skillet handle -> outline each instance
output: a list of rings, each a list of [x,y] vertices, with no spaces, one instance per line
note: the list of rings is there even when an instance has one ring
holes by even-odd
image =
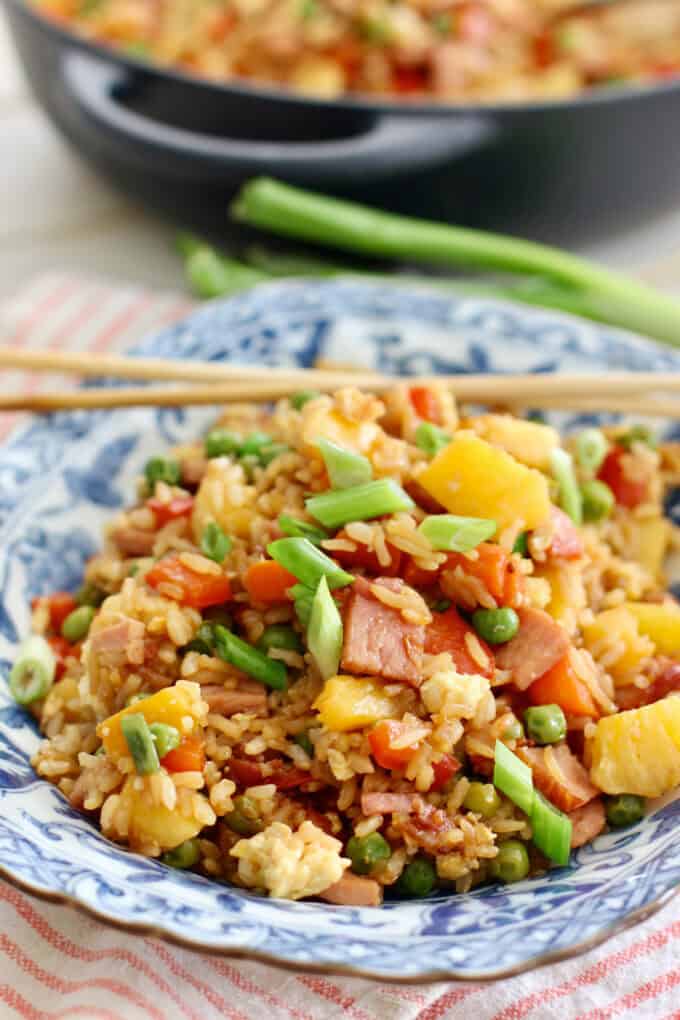
[[[107,134],[128,147],[133,146],[178,177],[189,170],[194,180],[198,171],[210,180],[223,169],[246,176],[268,173],[303,182],[320,182],[350,178],[364,180],[430,169],[479,147],[493,133],[488,121],[474,118],[376,116],[370,119],[365,132],[336,139],[310,142],[266,141],[225,138],[168,124],[140,113],[124,103],[123,97],[131,88],[137,72],[123,65],[84,53],[71,51],[64,58],[62,73],[72,96],[83,114]]]

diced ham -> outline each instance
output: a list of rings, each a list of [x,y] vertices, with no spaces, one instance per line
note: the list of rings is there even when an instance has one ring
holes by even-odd
[[[616,702],[621,710],[633,709],[647,705],[680,691],[680,663],[669,660],[657,660],[657,671],[652,683],[646,688],[639,688],[634,685],[630,685],[618,688],[616,692]]]
[[[351,872],[345,872],[339,880],[319,894],[320,898],[332,904],[358,906],[379,906],[382,902],[382,888],[378,882],[373,879],[359,876]]]
[[[605,808],[601,798],[598,798],[568,814],[572,824],[571,848],[577,848],[591,841],[604,830],[606,822]]]
[[[144,661],[144,646],[145,628],[142,622],[131,618],[125,618],[119,622],[99,631],[92,636],[90,644],[92,652],[99,656],[104,656],[108,665],[122,665],[126,662],[141,665]]]
[[[565,743],[553,746],[539,747],[517,747],[516,754],[532,769],[534,784],[543,795],[560,809],[568,813],[576,810],[594,799],[600,791],[591,783],[587,771]]]
[[[553,506],[551,512],[553,535],[551,543],[547,551],[549,557],[553,558],[568,559],[580,558],[584,552],[584,544],[579,532],[569,516],[562,510]]]
[[[344,639],[341,666],[346,672],[361,675],[379,676],[386,680],[405,682],[415,686],[420,685],[425,632],[424,626],[407,622],[398,609],[384,604],[373,595],[369,584],[364,578],[357,578],[355,582],[344,613]],[[398,578],[379,578],[374,582],[396,592],[409,591],[408,587]]]
[[[237,689],[228,689],[220,685],[206,685],[201,688],[201,695],[208,704],[211,712],[224,716],[230,716],[241,712],[258,713],[266,711],[267,705],[267,696],[265,688],[255,681],[253,686],[243,684]]]
[[[192,489],[198,488],[206,472],[208,464],[207,458],[198,452],[197,454],[185,457],[181,462],[181,479],[183,486]]]
[[[112,540],[122,554],[126,556],[147,556],[151,555],[156,536],[154,532],[132,527],[122,527],[112,533]]]
[[[378,814],[397,813],[408,814],[415,809],[416,797],[412,794],[404,794],[384,792],[362,793],[361,800],[361,809],[363,814],[367,816]]]
[[[445,811],[419,799],[415,806],[416,810],[404,824],[400,826],[403,833],[429,853],[434,854],[440,852],[444,844],[443,837],[448,834],[455,824]]]
[[[533,608],[521,608],[517,610],[520,622],[520,626],[517,635],[505,644],[498,647],[495,654],[497,668],[512,673],[512,680],[519,690],[526,690],[532,683],[555,665],[569,651],[569,641],[566,631],[545,611]]]

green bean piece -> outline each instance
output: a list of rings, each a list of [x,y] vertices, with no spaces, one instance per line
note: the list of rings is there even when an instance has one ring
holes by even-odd
[[[581,493],[575,475],[572,457],[567,451],[557,447],[552,451],[550,459],[551,471],[558,485],[558,503],[561,508],[572,520],[579,527],[582,523],[583,517]]]
[[[191,289],[199,298],[208,299],[229,296],[268,280],[269,276],[235,259],[222,255],[207,245],[200,245],[185,258],[185,271]]]
[[[392,478],[382,478],[349,489],[325,492],[307,499],[305,504],[308,513],[325,527],[333,529],[354,521],[361,521],[399,512],[412,510],[415,505],[410,497]]]
[[[273,648],[276,648],[299,652],[303,652],[303,645],[300,637],[296,631],[289,625],[285,624],[273,624],[265,629],[257,642],[256,647],[266,654]]]
[[[471,517],[466,517],[449,514],[438,514],[426,517],[420,524],[417,529],[430,543],[434,549],[443,551],[464,553],[473,550],[482,542],[492,537],[498,529],[497,521]]]
[[[636,443],[640,443],[648,446],[653,449],[656,449],[658,445],[658,440],[654,432],[650,427],[640,424],[635,424],[627,432],[616,438],[616,443],[629,449]]]
[[[290,589],[290,593],[293,598],[295,611],[301,626],[306,629],[310,620],[315,591],[303,584],[297,584]]]
[[[199,627],[194,637],[184,648],[185,652],[193,651],[205,655],[212,656],[214,653],[214,632],[212,624],[204,621]],[[227,626],[231,625],[230,620]]]
[[[49,644],[42,636],[32,635],[21,643],[16,658],[9,675],[9,687],[14,700],[21,705],[29,705],[45,696],[53,684],[56,670],[56,658]]]
[[[176,461],[171,459],[157,458],[152,458],[147,463],[144,470],[146,481],[150,492],[153,493],[157,482],[161,481],[169,485],[179,485],[181,478],[181,465]]]
[[[210,559],[219,564],[222,564],[225,558],[231,550],[233,544],[231,539],[221,528],[216,522],[209,522],[204,529],[201,538],[200,547],[203,554]]]
[[[192,867],[197,864],[200,858],[200,851],[199,840],[195,838],[186,841],[173,849],[165,852],[161,858],[162,862],[168,866],[178,869],[184,870]]]
[[[603,432],[596,428],[588,428],[578,435],[576,441],[576,459],[582,470],[589,474],[595,474],[604,460],[607,453],[609,444]]]
[[[473,781],[469,785],[463,801],[463,806],[468,810],[485,818],[489,818],[498,812],[501,805],[501,800],[493,784]]]
[[[149,725],[149,730],[154,741],[158,758],[163,760],[164,756],[179,746],[181,739],[180,734],[177,728],[171,725],[158,722],[154,722]]]
[[[343,623],[336,604],[330,592],[327,579],[324,575],[319,582],[313,599],[307,634],[307,645],[324,681],[337,673],[343,645]]]
[[[435,867],[426,856],[416,856],[407,864],[399,878],[396,887],[401,894],[410,898],[423,898],[430,894],[437,884],[437,875]]]
[[[266,550],[272,558],[297,578],[304,585],[315,591],[321,578],[325,576],[331,589],[346,586],[354,580],[353,575],[349,574],[307,539],[290,537],[270,542]]]
[[[134,763],[138,775],[149,775],[159,771],[160,765],[154,741],[146,719],[142,714],[131,714],[122,716],[120,721],[121,729]]]
[[[328,533],[319,527],[298,519],[282,514],[278,520],[278,524],[281,531],[285,536],[306,538],[315,545],[319,546],[323,541],[329,537]]]
[[[597,523],[609,517],[615,505],[615,498],[613,492],[607,484],[598,479],[590,479],[581,485],[581,492],[584,522]]]
[[[315,399],[321,395],[319,391],[311,389],[300,391],[292,395],[290,399],[290,403],[293,409],[299,411],[305,406],[305,404]]]
[[[96,609],[92,606],[88,605],[82,605],[67,615],[62,624],[61,631],[62,636],[71,643],[74,644],[86,637],[96,613]]]
[[[528,532],[525,531],[520,533],[516,539],[511,552],[518,554],[523,557],[526,557],[528,553]]]
[[[224,816],[224,820],[228,827],[240,835],[248,837],[256,834],[262,830],[263,826],[259,813],[257,802],[252,798],[245,795],[240,795],[233,798],[233,810]]]
[[[380,833],[374,832],[362,837],[353,836],[347,841],[346,852],[351,861],[351,868],[356,874],[363,875],[369,874],[377,865],[389,859],[392,851],[390,845]]]
[[[556,704],[548,704],[527,708],[524,713],[524,719],[528,736],[538,744],[543,745],[557,743],[565,739],[567,730],[566,719],[562,708]]]
[[[621,828],[629,826],[641,820],[644,815],[645,807],[645,799],[639,796],[630,794],[619,794],[606,798],[606,815],[608,824],[614,828]]]
[[[282,662],[272,659],[244,641],[218,624],[215,628],[215,650],[218,657],[246,673],[272,689],[285,690],[287,686],[287,675],[285,666]]]
[[[314,746],[307,732],[302,732],[294,737],[295,742],[305,751],[309,758],[314,758]]]
[[[429,422],[421,422],[418,427],[415,433],[415,442],[419,449],[420,449],[430,457],[434,457],[438,452],[450,444],[452,438],[451,435],[439,427]]]
[[[476,632],[483,640],[493,645],[505,643],[513,638],[518,633],[520,624],[518,615],[512,608],[505,607],[497,609],[479,609],[472,614],[472,624]]]
[[[107,596],[109,594],[90,582],[86,582],[79,590],[75,597],[79,605],[90,606],[98,608]]]
[[[518,840],[507,840],[499,845],[497,856],[490,861],[489,870],[492,877],[505,883],[512,883],[526,878],[529,872],[530,864],[526,845]]]
[[[213,430],[206,435],[204,442],[206,456],[210,459],[238,454],[241,447],[242,437],[229,430],[219,428]]]
[[[330,481],[332,490],[347,489],[367,483],[372,479],[373,471],[370,461],[365,457],[319,436],[316,440],[316,445],[321,453]]]

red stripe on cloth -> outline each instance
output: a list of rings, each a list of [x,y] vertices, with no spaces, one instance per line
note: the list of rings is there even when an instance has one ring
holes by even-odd
[[[40,936],[54,948],[68,957],[87,962],[111,959],[125,962],[135,970],[141,973],[156,985],[162,993],[172,1000],[181,1011],[192,1020],[203,1020],[201,1013],[196,1013],[158,973],[156,969],[148,964],[136,954],[127,949],[113,947],[109,949],[95,950],[83,948],[56,930],[35,910],[27,897],[10,886],[0,883],[0,898],[11,904],[22,919],[34,929]]]
[[[577,989],[600,981],[611,972],[639,957],[656,951],[680,935],[680,922],[675,922],[667,927],[651,934],[644,939],[599,961],[571,979],[562,983],[527,996],[506,1007],[494,1016],[492,1020],[519,1020],[537,1007],[570,994]]]
[[[72,1007],[55,1013],[37,1009],[13,988],[3,983],[0,987],[0,1001],[4,1002],[17,1013],[28,1020],[69,1020],[73,1017],[82,1016],[90,1020],[125,1020],[124,1015],[106,1009],[85,1005]]]
[[[159,299],[148,292],[135,297],[105,328],[97,334],[89,346],[89,350],[93,352],[101,351],[106,348],[122,333],[131,327],[135,320],[140,317],[141,313]]]
[[[287,1004],[280,998],[268,992],[239,972],[236,968],[221,960],[209,959],[208,963],[220,974],[241,990],[256,997],[261,999],[277,1011],[274,1016],[280,1016],[282,1009],[297,1020],[316,1020],[312,1014],[301,1011],[294,1007]]]
[[[355,1005],[356,1001],[354,997],[344,993],[341,988],[324,978],[313,975],[300,975],[295,979],[319,996],[342,1007],[347,1014],[359,1020],[373,1020],[373,1018],[359,1007]]]
[[[450,1008],[457,1005],[466,999],[472,994],[480,990],[482,986],[476,985],[466,985],[449,990],[417,1014],[416,1020],[442,1020]]]
[[[418,990],[392,985],[383,985],[378,989],[381,993],[406,1002],[412,1002],[420,1006],[424,1005],[427,1001],[427,996]]]
[[[250,1020],[244,1014],[232,1008],[223,997],[219,995],[207,984],[198,979],[179,963],[162,943],[151,939],[145,939],[144,944],[155,953],[174,975],[180,977],[201,993],[207,1001],[211,1003],[217,1010],[222,1010],[222,1014],[232,1020]]]
[[[9,345],[21,347],[32,330],[41,320],[47,312],[53,311],[76,290],[77,283],[74,279],[62,280],[46,294],[34,307],[30,314],[20,321],[13,331],[5,341]]]
[[[0,951],[5,953],[10,960],[37,981],[62,994],[71,994],[87,988],[101,988],[126,999],[145,1010],[148,1016],[160,1020],[165,1020],[165,1015],[153,1006],[130,985],[104,978],[93,978],[76,982],[61,978],[49,973],[37,964],[23,951],[19,945],[4,934],[0,934]]]
[[[633,991],[622,997],[607,1007],[601,1007],[580,1015],[576,1020],[607,1020],[626,1011],[638,1009],[641,1005],[676,987],[680,982],[680,968],[665,973],[652,980],[641,985]]]

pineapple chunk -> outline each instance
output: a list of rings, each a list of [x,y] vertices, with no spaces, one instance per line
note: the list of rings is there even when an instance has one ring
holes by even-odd
[[[672,656],[680,654],[680,604],[670,601],[662,604],[646,603],[627,603],[626,608],[636,619],[640,633],[651,640],[654,644],[657,653]]]
[[[470,419],[469,424],[478,435],[493,445],[500,447],[527,466],[546,471],[549,469],[551,452],[560,445],[560,437],[556,430],[549,426],[518,419],[508,415],[486,414]]]
[[[657,581],[663,580],[663,565],[670,542],[672,531],[671,521],[661,517],[650,517],[641,519],[635,519],[630,522],[631,538],[630,557],[638,561]]]
[[[318,459],[320,455],[316,443],[320,436],[344,448],[366,455],[383,431],[375,421],[352,421],[335,409],[330,409],[324,401],[310,401],[303,411],[302,439],[307,452]]]
[[[328,679],[313,706],[319,713],[320,720],[327,729],[342,732],[358,729],[386,718],[392,718],[402,714],[398,699],[389,696],[386,692],[383,684],[374,678],[343,675],[335,675]]]
[[[598,613],[592,622],[583,627],[583,633],[586,646],[597,660],[604,651],[617,642],[621,642],[622,650],[616,661],[607,664],[606,668],[616,683],[622,685],[633,681],[643,661],[654,654],[655,648],[649,637],[639,631],[637,619],[630,611],[628,606],[621,606]]]
[[[671,696],[646,706],[603,718],[599,721],[591,745],[591,776],[593,783],[608,794],[628,793],[646,797],[656,797],[667,793],[680,783],[680,697]]]
[[[565,560],[557,563],[543,564],[535,568],[535,577],[545,579],[550,585],[550,600],[546,607],[547,612],[557,621],[566,625],[571,633],[575,624],[575,614],[587,606],[587,599],[583,579],[583,573],[580,565]]]
[[[125,716],[133,714],[142,714],[148,723],[158,722],[174,726],[184,736],[195,728],[197,709],[204,705],[201,700],[198,685],[181,680],[178,684],[164,689],[149,697],[135,703],[102,721],[97,728],[97,733],[102,741],[108,755],[115,760],[129,753],[127,743],[121,729],[121,719]]]
[[[149,844],[158,844],[163,851],[172,849],[197,835],[203,827],[204,823],[192,817],[187,818],[177,810],[170,810],[162,804],[152,805],[143,791],[135,790],[135,777],[130,777],[126,781],[121,792],[119,806],[128,811],[128,841],[131,847],[142,847]],[[200,794],[193,795],[199,797],[208,804],[207,800]]]
[[[532,530],[549,518],[550,504],[548,482],[539,472],[522,464],[503,450],[470,432],[459,432],[418,477],[418,483],[450,513],[496,520],[500,531],[521,521],[523,529]]]

